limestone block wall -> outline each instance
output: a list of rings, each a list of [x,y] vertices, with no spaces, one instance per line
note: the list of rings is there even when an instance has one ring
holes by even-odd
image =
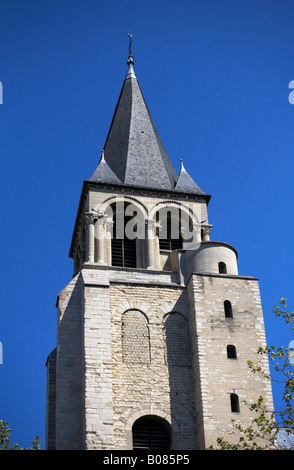
[[[113,445],[113,423],[112,400],[112,376],[111,353],[110,313],[109,302],[109,284],[106,277],[101,278],[101,274],[98,270],[95,276],[91,276],[94,273],[82,272],[84,289],[83,296],[82,332],[83,340],[83,395],[84,399],[83,420],[83,449],[111,449]]]
[[[80,449],[82,445],[82,408],[83,404],[82,393],[82,352],[81,311],[81,292],[82,284],[80,275],[77,275],[60,293],[58,297],[58,313],[56,367],[56,449]]]
[[[152,284],[146,285],[141,283],[125,284],[112,282],[110,288],[112,347],[113,407],[114,429],[114,449],[132,449],[132,425],[136,419],[147,414],[163,417],[169,422],[173,430],[173,449],[197,449],[197,441],[195,423],[194,384],[189,341],[188,308],[186,289],[179,287],[171,287]]]
[[[205,448],[232,430],[231,419],[235,418],[249,424],[252,417],[242,400],[253,402],[263,394],[269,409],[273,409],[271,384],[249,370],[247,361],[260,362],[261,358],[257,353],[258,347],[266,344],[258,281],[248,277],[220,274],[192,274],[186,287],[177,283],[179,277],[173,273],[115,268],[90,265],[73,278],[58,296],[58,328],[56,358],[56,449],[132,449],[132,426],[136,419],[149,414],[164,418],[172,428],[173,448],[179,450]],[[239,396],[240,412],[232,412],[230,398],[231,393]],[[227,358],[227,345],[236,347],[237,358]],[[55,404],[51,393],[50,442],[54,442],[52,419],[52,408]],[[224,301],[229,301],[232,308],[231,316],[225,316]],[[51,363],[50,375],[54,374],[55,363]],[[262,367],[269,368],[264,357]],[[51,392],[55,386],[51,376]]]
[[[247,361],[250,360],[256,363],[262,363],[264,370],[268,370],[268,360],[257,354],[257,349],[266,345],[263,317],[258,283],[257,279],[238,276],[216,275],[199,275],[193,274],[188,285],[188,290],[191,309],[195,309],[196,315],[190,324],[195,347],[193,354],[195,368],[199,371],[199,381],[195,401],[202,406],[202,417],[198,424],[199,428],[203,427],[204,446],[215,445],[217,437],[228,435],[232,429],[231,419],[241,420],[243,424],[250,424],[252,417],[243,400],[251,403],[256,402],[259,395],[263,396],[269,409],[273,410],[271,383],[257,374],[253,374],[248,368]],[[231,393],[238,395],[240,412],[232,412],[230,398]],[[235,345],[237,356],[236,360],[227,357],[227,345]],[[232,317],[225,317],[224,304],[226,300],[231,301],[232,311]]]

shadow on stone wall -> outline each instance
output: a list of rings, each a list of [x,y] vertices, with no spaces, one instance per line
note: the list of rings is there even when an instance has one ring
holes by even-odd
[[[170,392],[171,414],[173,433],[173,448],[182,450],[187,449],[191,450],[198,448],[196,433],[196,415],[194,399],[194,378],[192,365],[189,328],[188,320],[183,314],[178,311],[174,311],[167,314],[164,319],[164,326],[163,331],[166,347],[165,360],[168,367],[169,375]]]

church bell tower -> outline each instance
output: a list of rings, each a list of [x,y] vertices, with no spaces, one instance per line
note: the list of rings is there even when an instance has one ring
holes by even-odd
[[[232,431],[231,419],[236,417],[244,424],[251,423],[252,416],[242,400],[254,403],[261,394],[269,409],[273,409],[271,385],[248,370],[247,361],[261,362],[256,349],[265,346],[265,333],[258,279],[238,274],[237,250],[227,243],[211,239],[212,226],[208,219],[208,206],[211,196],[201,189],[181,163],[180,174],[176,172],[159,136],[135,75],[133,55],[129,53],[128,68],[99,163],[92,176],[84,180],[69,253],[74,262],[74,277],[57,296],[57,345],[47,358],[46,449],[104,449],[111,450],[144,449],[166,449],[183,450],[204,449]],[[267,358],[263,358],[263,367],[268,370]]]

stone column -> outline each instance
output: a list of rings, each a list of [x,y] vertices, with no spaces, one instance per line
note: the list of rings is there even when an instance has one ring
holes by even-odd
[[[113,227],[114,223],[113,219],[108,217],[106,220],[105,225],[105,231],[104,236],[105,236],[104,240],[105,248],[105,263],[111,266],[112,264],[112,253],[111,244],[113,236]]]
[[[156,231],[155,220],[149,218],[146,222],[146,232],[147,260],[147,269],[156,269],[155,264],[155,243]]]
[[[94,214],[90,213],[86,213],[85,216],[85,224],[87,225],[87,229],[86,231],[87,235],[86,248],[86,262],[90,263],[94,263],[94,227],[95,219]]]
[[[206,242],[209,241],[210,241],[210,234],[212,229],[212,225],[202,225],[203,237],[202,241]]]
[[[106,220],[104,216],[100,215],[97,220],[95,224],[95,231],[96,253],[96,259],[98,264],[100,265],[104,265],[106,264],[104,259],[105,253],[105,235],[104,226],[106,222]]]
[[[159,270],[161,269],[160,258],[160,254],[159,235],[159,227],[157,226],[155,226],[154,233],[154,258],[155,268]]]

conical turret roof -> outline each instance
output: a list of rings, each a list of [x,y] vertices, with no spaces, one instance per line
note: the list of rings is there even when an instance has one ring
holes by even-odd
[[[181,161],[181,169],[179,177],[176,185],[174,189],[178,191],[185,192],[199,194],[204,194],[204,193],[188,173],[184,167],[182,159]]]
[[[94,173],[90,179],[90,181],[96,181],[108,183],[112,183],[121,184],[121,182],[109,166],[105,160],[104,155],[104,151],[102,151],[101,158],[98,166]]]

